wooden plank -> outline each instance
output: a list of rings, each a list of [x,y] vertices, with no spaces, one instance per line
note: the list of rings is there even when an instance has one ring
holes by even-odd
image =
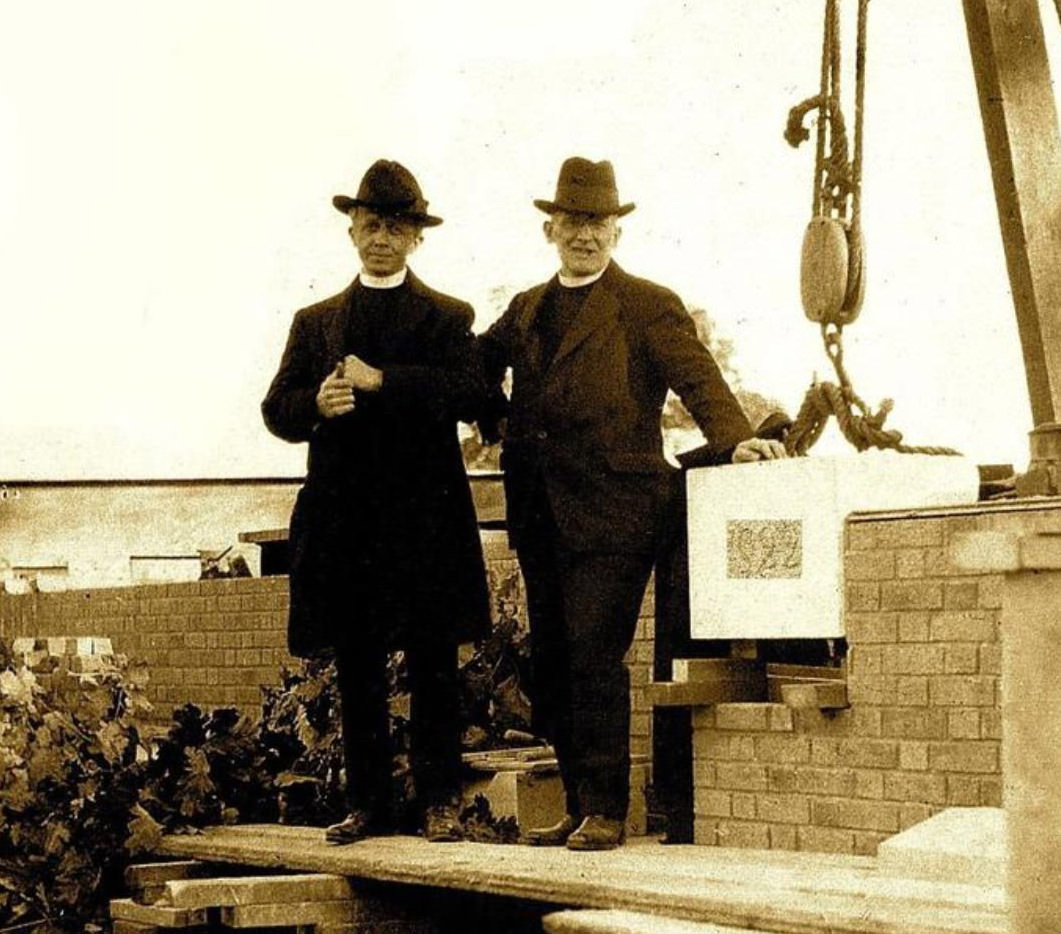
[[[1006,260],[1022,349],[1033,421],[1036,427],[1061,422],[1061,263],[1057,262],[1057,246],[1061,241],[1061,142],[1038,0],[963,0],[968,36]]]

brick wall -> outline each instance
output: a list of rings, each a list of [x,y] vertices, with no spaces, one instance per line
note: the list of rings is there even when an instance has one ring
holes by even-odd
[[[7,641],[16,636],[109,636],[115,652],[146,661],[149,672],[148,696],[160,718],[167,719],[172,708],[190,701],[205,707],[234,705],[251,714],[260,711],[260,684],[279,684],[280,667],[294,662],[286,653],[287,578],[274,577],[209,580],[183,583],[14,595],[0,592],[0,632]]]
[[[885,514],[852,517],[847,523],[845,548],[848,709],[839,711],[797,710],[778,704],[727,704],[697,709],[694,714],[694,787],[695,841],[702,844],[873,854],[879,842],[949,806],[1001,806],[1000,617],[1003,576],[967,574],[954,567],[947,556],[953,534],[977,529],[1022,533],[1061,529],[1061,510],[1055,500],[1036,507],[1015,505],[932,512],[913,518]]]
[[[286,653],[287,577],[248,578],[12,595],[0,590],[0,636],[8,641],[17,636],[68,636],[89,635],[110,637],[115,652],[146,661],[150,676],[147,692],[159,718],[167,720],[173,708],[191,701],[205,708],[232,705],[251,715],[260,713],[260,685],[278,685],[281,666],[298,664]],[[645,700],[645,686],[651,677],[653,624],[651,591],[643,604],[635,641],[628,657],[632,686],[632,752],[647,755],[651,752],[651,709]],[[503,534],[486,532],[484,542],[489,572],[504,577],[518,568],[515,556],[505,545]]]

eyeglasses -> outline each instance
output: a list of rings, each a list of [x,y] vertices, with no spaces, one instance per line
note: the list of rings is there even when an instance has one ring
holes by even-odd
[[[594,215],[556,212],[552,217],[553,223],[566,232],[577,232],[585,228],[595,235],[606,233],[611,227],[615,219],[615,215]]]

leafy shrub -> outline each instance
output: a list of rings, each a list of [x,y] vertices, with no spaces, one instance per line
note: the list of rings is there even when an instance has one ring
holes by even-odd
[[[74,929],[103,913],[102,891],[115,889],[124,868],[130,820],[135,817],[145,752],[136,723],[147,707],[140,690],[144,672],[138,668],[126,674],[123,662],[107,670],[80,678],[57,671],[36,674],[25,668],[0,670],[0,925],[41,917],[55,927]]]
[[[9,649],[0,641],[0,926],[41,919],[57,929],[77,930],[106,916],[106,900],[120,890],[122,874],[131,857],[155,849],[163,832],[189,832],[212,824],[265,821],[324,826],[344,816],[340,708],[333,664],[309,661],[297,671],[283,671],[281,687],[264,687],[260,720],[253,721],[230,707],[205,712],[191,703],[175,710],[167,730],[148,740],[142,727],[151,708],[142,695],[148,672],[118,656],[104,671],[78,675],[64,673],[59,657],[43,661],[43,670],[14,669]],[[466,748],[495,748],[509,744],[510,731],[527,732],[530,707],[523,689],[530,648],[518,615],[522,602],[518,572],[491,578],[497,618],[492,634],[461,660],[463,735]],[[411,779],[408,764],[408,700],[403,657],[398,652],[389,663],[394,750],[394,811],[400,826],[413,824]],[[468,839],[513,843],[518,830],[513,819],[496,819],[480,796],[460,814]]]

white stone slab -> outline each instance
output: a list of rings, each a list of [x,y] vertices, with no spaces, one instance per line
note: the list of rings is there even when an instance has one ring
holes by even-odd
[[[976,464],[965,458],[871,451],[844,457],[813,457],[696,469],[687,474],[691,632],[693,638],[724,639],[838,637],[843,635],[843,537],[845,517],[856,511],[937,507],[976,502],[980,480]]]
[[[991,887],[1004,886],[1008,858],[1005,811],[1000,808],[968,807],[964,808],[949,808],[918,824],[884,841],[878,846],[877,863],[879,872],[890,876]]]

